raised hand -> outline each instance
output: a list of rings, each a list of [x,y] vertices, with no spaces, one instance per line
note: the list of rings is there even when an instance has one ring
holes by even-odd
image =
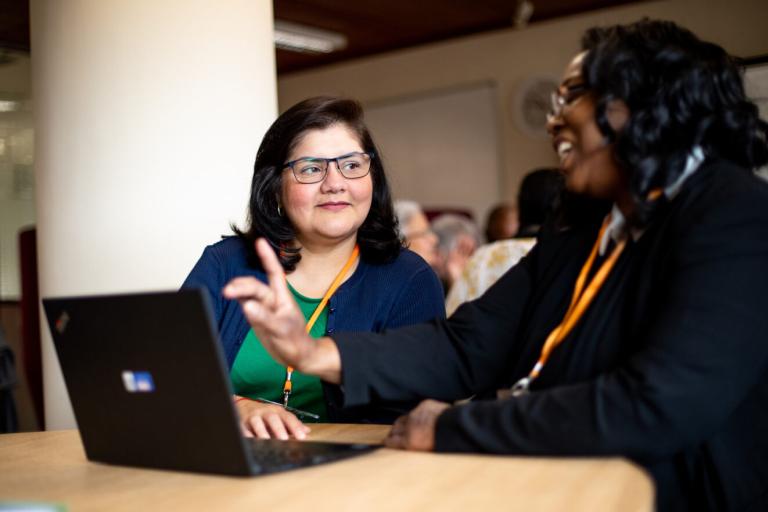
[[[252,277],[238,277],[229,282],[222,292],[226,298],[238,300],[245,316],[260,341],[277,362],[287,366],[298,366],[302,355],[313,347],[314,342],[305,331],[305,319],[287,287],[283,270],[273,250],[263,238],[256,241],[256,250],[262,262],[268,278],[268,285]]]
[[[277,362],[286,366],[291,366],[305,374],[315,375],[331,383],[340,383],[340,358],[335,343],[328,338],[313,340],[305,330],[306,321],[287,286],[284,272],[274,252],[265,239],[259,239],[256,243],[256,251],[267,274],[268,285],[252,277],[238,277],[229,282],[223,290],[224,296],[229,299],[238,300],[245,316],[263,346]]]

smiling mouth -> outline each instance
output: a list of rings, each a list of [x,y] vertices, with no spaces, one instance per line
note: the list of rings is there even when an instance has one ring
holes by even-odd
[[[561,165],[567,158],[571,153],[573,149],[573,144],[568,141],[560,140],[556,145],[555,149],[557,153]]]
[[[350,205],[346,202],[329,202],[327,203],[322,203],[318,205],[319,207],[329,209],[340,209]]]

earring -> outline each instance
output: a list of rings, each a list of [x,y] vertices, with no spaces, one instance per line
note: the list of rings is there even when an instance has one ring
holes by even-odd
[[[282,217],[283,215],[283,213],[280,205],[278,202],[277,209],[278,215]]]

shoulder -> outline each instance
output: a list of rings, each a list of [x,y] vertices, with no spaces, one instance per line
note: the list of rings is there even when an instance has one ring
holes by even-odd
[[[423,272],[431,272],[432,270],[425,260],[411,250],[405,248],[400,250],[399,254],[391,261],[383,264],[363,263],[366,267],[367,273],[384,276],[395,276],[399,275],[406,276],[411,276]]]
[[[367,290],[378,290],[386,295],[396,295],[414,289],[427,295],[434,293],[442,299],[442,287],[433,269],[417,254],[407,249],[402,249],[396,258],[388,263],[380,264],[369,263],[362,261],[356,276],[356,284]]]
[[[690,185],[682,190],[690,189],[694,193],[705,194],[714,197],[732,197],[736,195],[747,197],[753,196],[764,199],[768,194],[768,184],[753,172],[727,160],[715,159],[702,164],[701,168],[690,177]]]
[[[231,266],[237,268],[248,266],[248,252],[242,239],[235,236],[230,236],[206,247],[203,255],[207,256],[222,265]]]
[[[248,263],[248,252],[244,242],[241,238],[234,236],[230,236],[206,247],[200,260],[200,264],[211,270],[216,269],[217,273],[225,279],[241,275],[247,275],[260,276],[264,273],[259,269],[255,268]]]
[[[217,256],[217,257],[228,260],[239,260],[244,261],[246,260],[247,250],[242,239],[236,236],[228,236],[217,242],[206,247],[206,251]]]
[[[763,261],[768,261],[768,184],[748,170],[726,161],[705,162],[685,183],[679,194],[659,212],[659,217],[652,220],[641,240],[646,239],[649,249],[678,265],[691,270],[698,268],[702,265],[719,262],[732,268],[736,261],[742,269],[753,263],[758,272],[765,272]]]
[[[768,221],[768,184],[753,172],[725,160],[716,160],[705,163],[690,179],[680,194],[679,202],[683,221],[695,222],[709,220],[715,223],[732,223],[736,221]]]
[[[501,240],[479,247],[470,260],[470,264],[475,265],[489,265],[496,266],[510,260],[518,260],[528,252],[536,242],[535,238],[522,238],[518,239],[513,239]]]
[[[431,268],[423,258],[409,249],[403,248],[392,263],[393,268],[398,268],[416,270],[430,269]]]
[[[481,246],[471,257],[462,275],[462,279],[473,281],[489,280],[489,284],[494,281],[526,255],[536,243],[536,239],[532,238],[514,239],[502,240]]]
[[[506,272],[524,257],[536,243],[535,238],[523,238],[501,240],[480,246],[471,257],[458,280],[452,285],[446,300],[446,309],[450,314],[462,303],[480,296]]]

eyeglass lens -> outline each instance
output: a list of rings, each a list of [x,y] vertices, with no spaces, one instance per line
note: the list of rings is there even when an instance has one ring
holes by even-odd
[[[334,158],[304,158],[291,163],[293,173],[297,180],[302,183],[313,183],[321,181],[325,178],[330,162],[336,162],[339,171],[346,179],[354,179],[361,178],[367,175],[370,169],[370,156],[365,153],[353,153]]]
[[[572,103],[586,92],[585,84],[573,84],[565,87],[565,91],[561,93],[560,87],[551,93],[551,109],[548,115],[550,118],[557,117],[561,115],[564,107]]]

